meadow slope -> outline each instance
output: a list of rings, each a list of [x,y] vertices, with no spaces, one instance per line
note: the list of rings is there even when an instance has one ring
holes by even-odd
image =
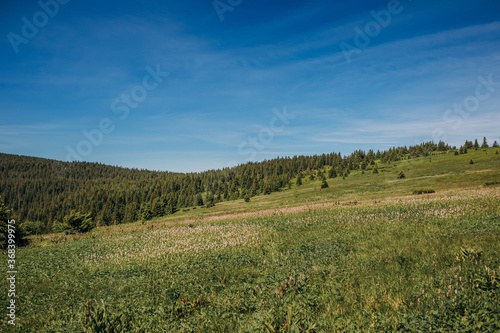
[[[379,173],[355,172],[345,179],[329,179],[329,188],[320,190],[320,181],[308,181],[302,186],[265,196],[219,204],[211,208],[194,208],[148,222],[98,228],[86,235],[50,235],[33,237],[31,246],[18,250],[18,313],[17,330],[25,332],[107,332],[111,331],[154,332],[270,332],[438,331],[483,332],[500,330],[499,285],[497,275],[500,268],[500,158],[495,149],[483,149],[463,155],[443,154],[379,166]],[[418,189],[432,189],[435,193],[413,194]],[[11,329],[5,318],[1,325],[2,332]],[[7,281],[1,281],[1,292],[6,295]],[[0,307],[7,308],[6,297],[1,297]],[[401,170],[407,175],[403,180],[396,177]]]

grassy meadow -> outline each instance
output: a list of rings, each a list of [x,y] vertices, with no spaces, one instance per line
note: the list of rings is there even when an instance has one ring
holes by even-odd
[[[153,221],[97,228],[85,235],[67,235],[57,234],[31,237],[31,246],[17,250],[17,332],[373,332],[500,332],[500,287],[498,277],[500,266],[500,156],[494,147],[455,156],[452,152],[387,164],[377,163],[378,173],[373,173],[370,165],[367,170],[354,172],[346,178],[328,179],[329,188],[320,189],[321,180],[304,179],[304,185],[264,196],[222,203],[210,208],[193,208]],[[12,330],[5,316],[0,331]],[[1,292],[6,295],[7,281],[2,279]],[[0,304],[4,310],[8,304],[2,296]],[[416,194],[420,189],[434,193]],[[402,170],[406,178],[397,179]],[[4,251],[1,260],[8,261]]]

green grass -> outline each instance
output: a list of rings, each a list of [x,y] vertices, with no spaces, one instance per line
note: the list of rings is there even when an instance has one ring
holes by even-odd
[[[245,203],[243,199],[220,203],[211,208],[192,208],[187,212],[180,211],[172,216],[157,219],[152,222],[174,222],[189,219],[200,219],[207,216],[220,215],[297,206],[302,205],[335,201],[370,200],[411,194],[418,189],[432,189],[438,192],[442,192],[463,189],[481,188],[488,182],[493,182],[500,179],[500,155],[495,154],[496,148],[469,150],[468,154],[454,156],[453,152],[443,153],[437,153],[428,157],[406,160],[388,164],[377,163],[379,171],[378,175],[372,173],[372,166],[368,167],[364,174],[360,171],[353,171],[349,177],[344,180],[340,177],[328,180],[329,188],[321,189],[321,180],[309,181],[307,176],[303,180],[304,185],[298,187],[293,184],[292,189],[285,189],[281,192],[251,198],[251,202]],[[396,179],[401,169],[406,174],[406,179]],[[475,164],[469,165],[470,158],[474,160]],[[291,181],[295,185],[295,178]]]
[[[354,172],[346,179],[329,179],[329,188],[320,190],[320,181],[307,182],[301,187],[251,199],[247,204],[242,200],[220,204],[208,209],[199,208],[147,223],[98,228],[88,235],[35,237],[31,247],[18,249],[18,310],[17,330],[24,332],[79,332],[85,327],[107,333],[112,323],[125,331],[150,332],[261,332],[409,331],[420,332],[436,331],[483,332],[500,330],[499,286],[497,276],[500,266],[500,187],[483,185],[500,179],[499,158],[492,149],[475,151],[462,155],[444,154],[387,165],[378,164],[379,174]],[[414,190],[431,189],[436,193],[413,195]],[[7,280],[2,279],[0,292],[6,295]],[[7,332],[10,328],[4,318],[0,330]],[[1,297],[0,307],[6,308],[7,297]],[[406,175],[406,179],[396,179],[402,169]]]

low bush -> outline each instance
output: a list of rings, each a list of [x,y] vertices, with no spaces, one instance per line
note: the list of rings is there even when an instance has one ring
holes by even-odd
[[[414,189],[413,194],[418,195],[422,194],[435,193],[435,190],[431,189],[417,189],[419,190],[415,190]]]

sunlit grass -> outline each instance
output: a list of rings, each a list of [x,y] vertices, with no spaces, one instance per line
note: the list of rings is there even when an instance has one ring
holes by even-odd
[[[97,319],[105,313],[107,317],[121,320],[127,331],[195,331],[247,332],[300,330],[339,331],[437,330],[441,328],[446,331],[467,328],[482,331],[478,325],[494,328],[499,319],[498,290],[485,268],[498,272],[500,263],[500,191],[498,187],[462,191],[392,197],[378,200],[334,201],[329,203],[242,213],[197,223],[137,225],[137,229],[115,234],[105,232],[75,240],[67,239],[56,246],[21,249],[19,253],[19,314],[18,329],[25,331],[82,331],[86,313]],[[481,317],[475,317],[479,309],[486,309]]]

